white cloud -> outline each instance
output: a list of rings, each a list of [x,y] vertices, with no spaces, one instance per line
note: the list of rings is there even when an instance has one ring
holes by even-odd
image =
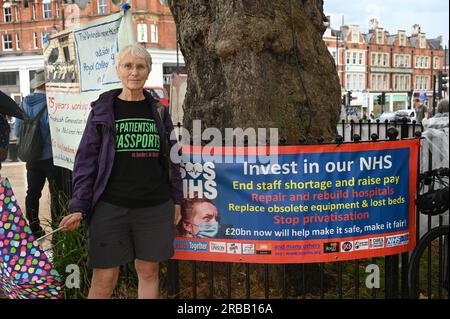
[[[330,15],[332,20],[332,27],[337,28],[341,25],[342,15],[344,15],[346,24],[356,24],[360,26],[362,32],[367,32],[370,18],[377,18],[380,26],[391,33],[395,33],[399,30],[404,30],[409,34],[413,24],[420,24],[427,37],[434,38],[440,35],[444,36],[444,44],[448,43],[449,33],[449,0],[429,0],[425,1],[421,0],[363,0],[353,1],[331,0],[324,0],[324,11],[326,15]]]
[[[383,11],[383,7],[377,4],[372,3],[368,3],[370,4],[365,5],[365,9],[364,11],[370,16],[380,17]]]

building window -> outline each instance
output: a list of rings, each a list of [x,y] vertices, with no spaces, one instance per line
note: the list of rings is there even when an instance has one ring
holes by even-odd
[[[158,26],[156,24],[152,24],[151,27],[151,42],[154,43],[158,43]]]
[[[383,87],[382,89],[386,91],[386,89],[387,91],[389,86],[388,75],[386,74],[384,75],[383,76]]]
[[[377,76],[374,74],[372,74],[371,79],[371,88],[372,90],[376,90],[377,84],[377,80],[376,82]]]
[[[408,75],[394,75],[394,90],[399,91],[409,91],[410,89],[410,76]]]
[[[42,6],[43,14],[43,18],[46,19],[51,19],[52,17],[52,5],[50,0],[43,0]]]
[[[403,55],[403,60],[404,64],[403,62],[404,67],[410,68],[408,67],[410,67],[410,63],[411,57],[410,55]]]
[[[416,90],[427,90],[429,89],[429,85],[430,77],[428,76],[416,76],[415,87]]]
[[[20,21],[20,11],[18,7],[16,5],[14,8],[15,13],[16,21]]]
[[[419,34],[420,40],[420,48],[426,48],[426,39],[425,35],[421,34],[420,36]]]
[[[16,42],[16,50],[20,50],[20,37],[18,33],[17,32],[15,36]]]
[[[346,64],[349,65],[365,65],[364,56],[364,52],[352,51],[347,51],[346,54]]]
[[[371,81],[372,81],[372,85],[371,89],[377,91],[387,91],[389,86],[389,82],[388,75],[386,74],[372,74]]]
[[[394,67],[399,67],[401,65],[402,59],[400,55],[394,55]]]
[[[364,90],[365,86],[364,79],[364,74],[351,73],[347,73],[349,74],[346,74],[346,90],[359,91],[360,91]]]
[[[406,45],[406,35],[404,33],[400,33],[399,36],[399,45],[405,47]]]
[[[38,39],[38,35],[37,32],[34,32],[33,34],[33,38],[34,42],[33,40],[34,45],[34,49],[38,49],[39,47]]]
[[[19,85],[18,78],[18,72],[0,72],[0,86],[12,86]]]
[[[396,67],[400,67],[405,68],[409,67],[410,62],[409,64],[410,56],[408,55],[394,55],[394,66]]]
[[[148,42],[147,29],[147,25],[142,23],[137,25],[137,38],[139,43],[144,43]]]
[[[56,17],[59,17],[60,16],[59,7],[59,1],[55,1],[55,9]]]
[[[381,31],[377,31],[377,44],[382,44],[380,45],[384,44],[384,40],[383,31],[379,30]]]
[[[389,54],[385,53],[372,53],[372,65],[375,66],[383,66],[388,67],[389,65]],[[363,57],[364,59],[364,56]]]
[[[415,64],[416,68],[423,69],[431,68],[430,67],[430,57],[428,56],[416,56],[416,62]]]
[[[433,60],[433,68],[435,69],[439,69],[440,66],[439,61],[439,57],[434,57]]]
[[[10,34],[4,34],[2,37],[3,50],[6,51],[11,51],[13,49],[12,40],[12,35]]]
[[[107,12],[107,0],[98,0],[98,14],[106,14]]]
[[[47,45],[49,41],[51,33],[49,32],[42,32],[42,37],[41,42],[43,47]]]
[[[359,33],[357,32],[352,32],[352,42],[359,43]]]
[[[36,5],[34,2],[32,5],[32,20],[36,20]]]
[[[4,17],[4,21],[7,22],[12,22],[12,15],[11,4],[9,3],[4,3],[3,9]]]
[[[167,0],[160,0],[160,4],[164,6],[168,6],[168,4]]]

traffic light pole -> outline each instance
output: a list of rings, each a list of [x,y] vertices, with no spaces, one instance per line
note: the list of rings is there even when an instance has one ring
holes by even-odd
[[[433,75],[432,82],[433,91],[432,104],[433,112],[433,116],[435,115],[436,103],[436,75]]]

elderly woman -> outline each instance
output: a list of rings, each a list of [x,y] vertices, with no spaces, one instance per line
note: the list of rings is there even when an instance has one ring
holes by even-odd
[[[151,70],[151,57],[144,47],[134,44],[123,48],[117,57],[116,64],[117,74],[124,87],[101,94],[97,101],[92,103],[92,109],[76,156],[73,173],[73,196],[69,204],[70,214],[61,221],[60,225],[66,232],[77,228],[84,217],[87,225],[88,265],[93,268],[92,282],[88,298],[110,298],[118,278],[120,265],[134,261],[139,280],[138,298],[158,298],[159,282],[159,262],[169,259],[173,254],[174,225],[178,223],[181,217],[182,189],[179,165],[169,165],[167,158],[168,148],[177,142],[169,140],[173,125],[168,112],[160,111],[158,103],[143,87]]]

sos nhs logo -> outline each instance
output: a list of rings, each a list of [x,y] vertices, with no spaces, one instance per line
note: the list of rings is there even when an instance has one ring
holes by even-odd
[[[180,169],[181,175],[183,182],[183,192],[185,198],[206,198],[211,200],[217,198],[217,185],[215,181],[216,175],[215,168],[215,164],[212,162],[198,163],[184,162],[180,162]]]

